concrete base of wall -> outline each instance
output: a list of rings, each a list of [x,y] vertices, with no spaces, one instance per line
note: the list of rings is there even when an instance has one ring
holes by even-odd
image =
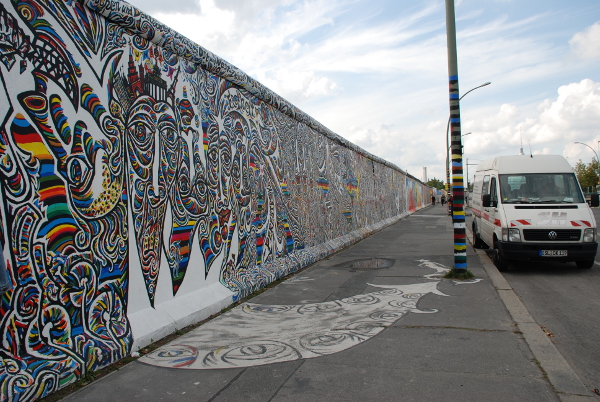
[[[205,319],[232,304],[232,292],[219,283],[216,283],[207,287],[203,287],[193,292],[160,304],[156,309],[150,307],[132,314],[128,316],[132,329],[134,342],[131,350],[134,352],[180,329]]]

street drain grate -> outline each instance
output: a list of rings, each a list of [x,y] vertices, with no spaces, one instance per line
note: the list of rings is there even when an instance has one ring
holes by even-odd
[[[381,258],[373,258],[371,259],[362,259],[347,261],[336,265],[335,267],[340,268],[347,268],[357,270],[368,270],[373,269],[388,268],[394,265],[395,260],[391,259]]]

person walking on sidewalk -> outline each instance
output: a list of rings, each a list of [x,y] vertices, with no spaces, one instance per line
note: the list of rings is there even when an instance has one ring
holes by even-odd
[[[441,205],[443,206],[446,200],[445,196],[443,194],[441,197]]]
[[[433,205],[435,205],[436,200],[434,195],[433,194],[431,198],[432,204]]]

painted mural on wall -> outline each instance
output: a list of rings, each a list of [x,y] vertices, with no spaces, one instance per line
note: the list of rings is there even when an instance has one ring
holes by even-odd
[[[409,212],[414,212],[423,206],[424,198],[429,192],[422,192],[422,185],[415,181],[411,180],[407,180],[407,207]]]
[[[406,212],[421,207],[426,188],[400,170],[346,142],[232,66],[120,1],[28,0],[0,0],[0,72],[3,95],[0,99],[0,153],[2,240],[13,288],[0,299],[0,387],[2,400],[31,401],[48,394],[86,374],[121,359],[129,353],[133,337],[127,316],[130,268],[141,269],[148,306],[154,306],[158,276],[167,277],[175,299],[189,269],[219,272],[219,281],[239,298],[320,257],[313,250],[321,244]]]

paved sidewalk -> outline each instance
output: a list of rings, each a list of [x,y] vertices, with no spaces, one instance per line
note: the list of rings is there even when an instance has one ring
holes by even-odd
[[[438,277],[453,264],[453,225],[443,206],[436,204],[408,217],[353,246],[310,267],[286,281],[155,351],[67,397],[64,401],[370,401],[592,401],[596,399],[579,395],[576,378],[572,382],[558,361],[556,375],[547,375],[555,367],[552,359],[541,363],[517,322],[509,312],[511,296],[497,289],[487,272],[495,275],[482,252],[478,255],[468,246],[468,266],[478,279],[470,282],[458,282]]]

